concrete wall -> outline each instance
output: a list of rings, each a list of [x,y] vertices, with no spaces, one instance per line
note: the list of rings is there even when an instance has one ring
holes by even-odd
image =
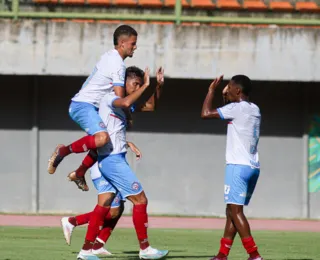
[[[54,175],[49,175],[46,171],[48,159],[57,143],[67,144],[84,135],[68,116],[69,101],[85,79],[84,77],[64,77],[0,76],[3,88],[1,101],[0,142],[2,149],[0,176],[3,184],[0,200],[0,211],[11,212],[84,212],[92,209],[96,201],[96,193],[90,182],[90,191],[87,193],[77,190],[75,185],[66,181],[66,174],[77,167],[84,155],[72,155],[65,159]],[[167,79],[158,112],[135,114],[135,130],[128,133],[128,139],[136,143],[143,152],[143,160],[137,164],[130,152],[127,158],[144,185],[150,203],[149,213],[160,214],[206,215],[224,215],[223,190],[224,162],[226,124],[221,121],[204,121],[200,119],[201,105],[206,93],[209,81],[199,80]],[[312,218],[320,218],[318,194],[312,194],[309,201],[307,189],[306,145],[304,137],[305,122],[308,118],[307,113],[318,112],[316,96],[320,94],[316,84],[308,83],[277,83],[255,82],[256,87],[253,93],[252,100],[260,106],[263,118],[261,131],[260,152],[262,168],[261,176],[251,204],[247,211],[251,217],[275,217],[294,218],[307,216],[309,208]],[[126,212],[130,212],[131,204],[126,202]]]
[[[139,33],[138,48],[133,59],[127,60],[127,65],[150,66],[153,74],[157,66],[164,65],[167,76],[173,78],[186,78],[207,79],[223,73],[228,79],[236,72],[250,75],[252,79],[259,80],[288,81],[320,81],[320,43],[320,29],[280,28],[273,26],[266,28],[256,28],[197,26],[184,26],[145,24],[134,25]],[[0,74],[61,75],[89,75],[97,60],[103,52],[112,47],[112,33],[119,24],[91,23],[75,23],[71,22],[61,23],[24,20],[16,23],[10,20],[0,20],[0,55]]]

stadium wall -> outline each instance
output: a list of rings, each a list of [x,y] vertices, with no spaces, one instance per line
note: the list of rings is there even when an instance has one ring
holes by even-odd
[[[167,77],[180,78],[208,79],[222,73],[229,79],[234,73],[242,73],[250,75],[252,79],[259,80],[282,81],[320,81],[320,59],[319,28],[287,28],[291,26],[278,27],[274,25],[267,26],[237,25],[226,26],[222,24],[197,26],[197,24],[190,24],[181,26],[145,23],[133,24],[139,33],[138,48],[133,59],[127,60],[127,65],[150,66],[154,76],[157,65],[164,65]],[[38,20],[21,20],[16,22],[11,20],[0,20],[0,51],[1,55],[0,64],[0,74],[41,75],[75,75],[82,76],[90,74],[96,61],[104,51],[112,47],[112,34],[118,23],[94,22],[89,23],[79,22],[66,22]]]
[[[77,190],[75,185],[66,181],[66,175],[79,164],[84,155],[72,155],[64,160],[55,175],[50,175],[46,172],[47,161],[55,146],[59,143],[67,144],[84,135],[68,116],[69,101],[85,79],[84,77],[44,76],[10,76],[0,76],[2,88],[0,135],[2,154],[0,158],[2,189],[0,200],[0,212],[74,213],[90,211],[96,203],[96,193],[89,180],[90,189],[88,193]],[[143,160],[137,164],[131,152],[127,159],[141,180],[149,198],[149,212],[154,214],[217,216],[224,216],[223,185],[226,124],[221,121],[205,121],[200,119],[201,106],[210,80],[167,79],[159,108],[156,112],[136,114],[134,118],[134,131],[128,132],[128,139],[136,143],[143,153]],[[261,176],[251,204],[247,211],[249,216],[263,218],[320,218],[319,192],[308,192],[308,130],[310,121],[313,115],[319,114],[318,99],[320,91],[315,83],[279,82],[254,81],[255,88],[251,99],[260,106],[262,114],[261,140],[259,149],[262,167]],[[126,213],[131,211],[131,203],[126,203]],[[218,105],[221,97],[217,96]]]

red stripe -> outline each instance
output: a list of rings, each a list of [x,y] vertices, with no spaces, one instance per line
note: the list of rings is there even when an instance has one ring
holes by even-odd
[[[122,121],[123,120],[119,117],[113,114],[110,114],[111,116],[116,118]]]

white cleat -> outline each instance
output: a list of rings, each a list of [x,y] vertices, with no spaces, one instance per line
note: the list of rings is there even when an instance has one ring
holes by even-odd
[[[78,255],[77,258],[77,260],[100,260],[100,258],[99,258],[95,255],[93,254],[91,250],[81,250]]]
[[[92,253],[95,255],[99,255],[108,256],[113,254],[104,248],[102,246],[100,249],[94,250],[93,248]]]
[[[159,259],[163,258],[167,256],[169,252],[168,250],[160,250],[153,248],[150,245],[149,247],[143,250],[140,249],[139,256],[140,259]]]
[[[62,226],[64,236],[67,244],[70,245],[71,243],[71,237],[73,230],[76,227],[70,223],[68,219],[70,218],[66,217],[63,217],[61,220],[61,228]]]

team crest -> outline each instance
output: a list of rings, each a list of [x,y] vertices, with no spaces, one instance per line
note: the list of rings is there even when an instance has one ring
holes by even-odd
[[[105,124],[102,122],[100,122],[99,125],[101,128],[106,128]]]
[[[119,203],[120,200],[118,196],[117,195],[114,199],[115,204],[116,203]]]
[[[139,183],[135,182],[132,184],[132,189],[134,190],[138,190],[140,186]]]

